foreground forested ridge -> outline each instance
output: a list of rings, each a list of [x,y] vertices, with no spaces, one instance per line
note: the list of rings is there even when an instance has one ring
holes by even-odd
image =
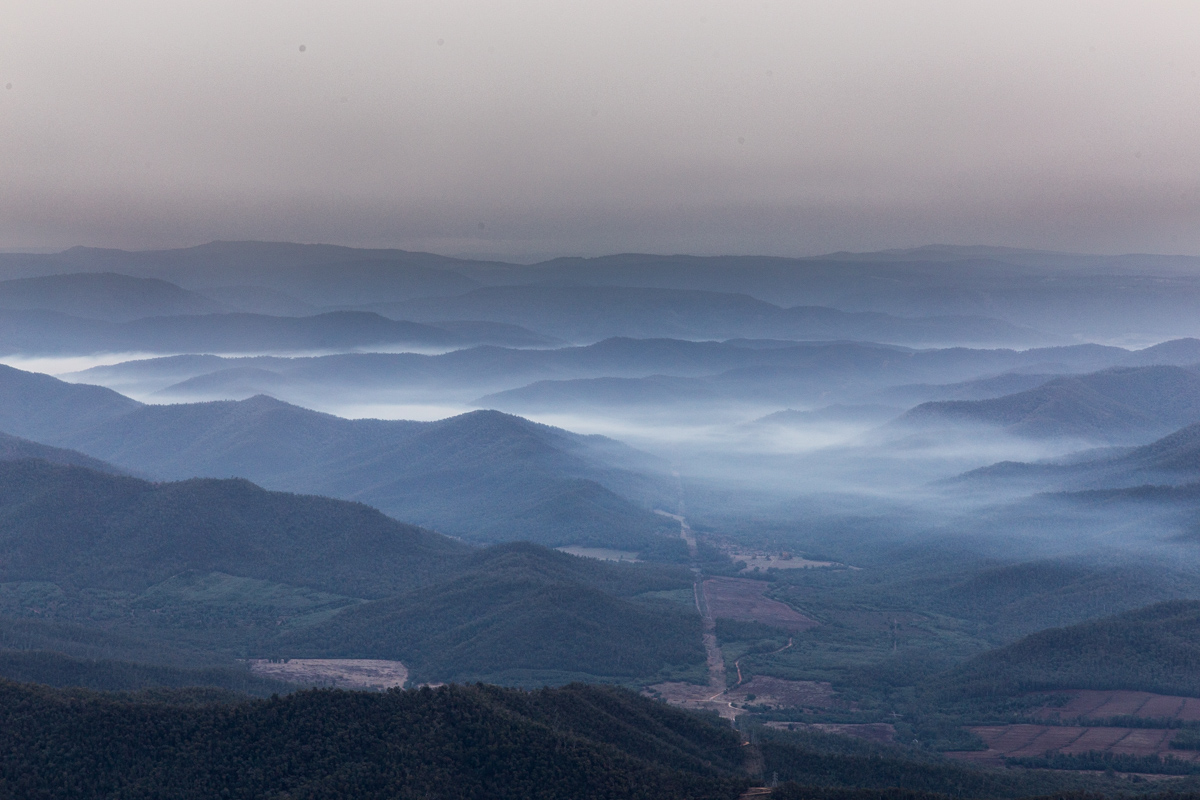
[[[380,798],[672,798],[702,800],[737,797],[749,783],[741,772],[742,749],[736,733],[625,691],[578,685],[529,693],[478,685],[369,694],[322,690],[236,705],[185,706],[126,701],[81,693],[68,693],[2,682],[0,692],[0,794],[13,797],[130,798]]]
[[[316,689],[264,700],[203,702],[202,692],[102,695],[79,690],[64,691],[0,681],[0,796],[94,798],[210,798],[571,798],[733,800],[752,782],[783,780],[778,796],[853,799],[1013,798],[1082,789],[1110,792],[1130,785],[1100,776],[975,768],[889,745],[875,745],[838,736],[752,729],[753,743],[711,717],[697,716],[618,688],[577,684],[528,692],[480,684],[371,693]],[[1174,787],[1195,788],[1189,778]]]
[[[402,660],[421,681],[481,679],[526,685],[557,684],[577,679],[632,680],[657,676],[662,669],[703,664],[698,617],[690,601],[691,576],[685,568],[650,564],[608,564],[521,542],[476,549],[435,533],[397,522],[359,503],[266,491],[244,480],[201,480],[155,483],[80,467],[26,459],[0,462],[0,648],[58,651],[89,660],[225,665],[234,657],[352,657]],[[122,666],[68,665],[12,657],[0,660],[0,675],[59,684],[75,669],[83,685],[101,689],[180,684],[183,678]],[[237,689],[239,669],[230,674],[196,673],[197,682]],[[661,599],[662,592],[686,595],[683,602]]]

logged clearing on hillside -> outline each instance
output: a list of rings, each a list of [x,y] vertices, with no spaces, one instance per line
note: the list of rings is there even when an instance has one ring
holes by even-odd
[[[737,578],[709,578],[702,582],[709,612],[712,617],[751,622],[758,622],[792,632],[800,632],[816,627],[818,623],[782,602],[765,597],[765,592],[769,586],[769,582]]]
[[[282,660],[252,659],[247,662],[252,673],[262,676],[310,686],[325,686],[361,690],[382,690],[390,688],[402,688],[408,679],[408,669],[399,661],[363,659],[294,659]]]
[[[726,698],[738,704],[747,705],[764,706],[771,709],[792,709],[796,708],[825,709],[848,707],[845,703],[838,700],[831,683],[821,681],[789,680],[762,675],[758,675],[745,683],[730,689],[725,694]]]

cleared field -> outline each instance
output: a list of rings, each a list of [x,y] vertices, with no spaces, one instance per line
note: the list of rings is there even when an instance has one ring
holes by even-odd
[[[981,726],[969,728],[987,744],[987,751],[947,753],[948,756],[974,761],[995,762],[1004,757],[1039,757],[1051,752],[1067,754],[1082,754],[1095,751],[1142,756],[1168,754],[1180,760],[1193,761],[1200,757],[1200,751],[1170,750],[1169,743],[1178,729],[1068,726],[1056,726],[1029,724]]]
[[[832,685],[828,682],[788,680],[760,675],[753,678],[749,681],[727,691],[724,696],[731,702],[782,709],[803,708],[824,709],[843,706],[836,698]]]
[[[1071,693],[1070,702],[1060,706],[1047,706],[1036,712],[1036,716],[1049,719],[1104,719],[1125,715],[1151,719],[1173,719],[1183,721],[1200,721],[1200,699],[1156,694],[1136,691],[1111,691],[1081,690]]]
[[[764,593],[769,586],[768,582],[737,578],[710,578],[703,582],[706,604],[711,617],[764,623],[792,632],[800,632],[815,627],[818,623],[784,603],[764,597]]]
[[[644,693],[682,707],[704,711],[714,711],[728,719],[733,719],[747,705],[765,705],[772,708],[805,708],[822,709],[847,706],[837,700],[830,683],[810,681],[792,681],[758,675],[750,682],[726,691],[714,691],[714,687],[672,682],[645,687]]]
[[[854,737],[882,743],[889,743],[895,741],[895,730],[893,725],[886,723],[815,723],[770,721],[763,724],[767,727],[783,730],[800,731],[808,730]]]
[[[401,662],[384,660],[348,659],[291,659],[284,661],[274,661],[263,659],[252,659],[248,661],[251,673],[308,686],[328,686],[350,689],[367,689],[380,690],[396,687],[403,687],[408,677],[408,670]]]
[[[677,682],[667,682],[646,687],[643,691],[644,694],[677,706],[697,711],[714,712],[724,718],[733,720],[738,712],[729,703],[722,692],[715,692],[710,685],[700,685]]]
[[[728,554],[734,562],[742,561],[747,564],[742,573],[751,572],[756,569],[762,570],[773,569],[798,569],[843,566],[835,562],[810,560],[795,556],[786,556],[755,553],[746,553],[732,552]]]

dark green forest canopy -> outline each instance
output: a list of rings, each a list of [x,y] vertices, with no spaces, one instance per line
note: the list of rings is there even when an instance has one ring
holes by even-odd
[[[373,693],[321,690],[235,705],[186,706],[138,702],[1,682],[0,687],[0,795],[19,796],[158,798],[264,797],[319,798],[626,798],[735,799],[749,782],[740,774],[742,748],[735,732],[624,690],[578,685],[529,693],[481,685]]]
[[[0,581],[34,580],[137,592],[186,570],[218,571],[367,597],[382,596],[422,582],[452,559],[463,557],[470,548],[429,531],[400,523],[363,504],[267,491],[243,480],[197,479],[172,483],[158,483],[33,460],[0,463]]]
[[[0,676],[11,681],[34,683],[58,687],[80,687],[97,691],[194,690],[198,687],[227,691],[232,696],[243,700],[248,695],[264,697],[277,693],[285,693],[297,688],[291,684],[252,675],[244,666],[228,667],[185,668],[135,663],[110,659],[73,658],[62,653],[39,650],[0,650]]]
[[[637,550],[652,549],[677,528],[648,508],[662,493],[662,481],[649,473],[666,471],[655,459],[604,437],[584,436],[494,411],[477,411],[434,422],[351,420],[298,407],[261,395],[243,400],[147,406],[103,387],[70,383],[0,365],[0,430],[61,447],[70,447],[128,470],[163,479],[240,476],[272,489],[303,492],[365,502],[394,517],[480,542],[531,540],[554,546],[574,544]]]
[[[440,680],[493,679],[520,680],[516,672],[556,682],[551,672],[625,679],[652,676],[668,665],[698,664],[703,661],[700,619],[693,606],[637,597],[644,593],[689,588],[692,579],[688,570],[649,564],[618,564],[578,558],[527,543],[497,545],[472,555],[452,577],[399,596],[347,608],[326,622],[281,637],[273,643],[278,655],[400,659],[413,670],[414,679]]]
[[[517,543],[478,549],[393,520],[362,504],[262,490],[247,481],[202,479],[162,484],[70,466],[26,460],[0,463],[0,581],[7,617],[0,620],[0,647],[64,651],[81,658],[192,664],[196,653],[215,666],[233,657],[357,657],[402,660],[423,680],[487,679],[525,685],[557,684],[584,677],[626,681],[702,663],[698,616],[693,607],[639,595],[689,588],[692,578],[685,568],[651,564],[617,564],[572,556],[537,545]],[[61,683],[62,669],[26,664],[0,674]],[[124,669],[129,687],[160,685],[163,679]],[[200,675],[202,685],[230,686],[230,679]],[[80,684],[107,688],[113,680],[99,675]]]
[[[1069,689],[1138,690],[1200,698],[1200,601],[1166,601],[1115,616],[1061,628],[1048,629],[1030,635],[1010,645],[975,656],[935,682],[936,691],[948,698],[1010,695],[1028,691]]]

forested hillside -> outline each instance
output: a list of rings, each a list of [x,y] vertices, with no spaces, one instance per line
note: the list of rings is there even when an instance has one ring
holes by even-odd
[[[432,532],[396,522],[366,505],[317,497],[267,492],[245,480],[198,480],[156,484],[133,478],[34,460],[0,462],[0,581],[43,581],[85,588],[140,592],[185,571],[219,572],[322,589],[355,596],[380,596],[427,581],[468,548]]]
[[[0,682],[0,794],[17,797],[137,798],[353,798],[357,800],[408,798],[655,798],[687,800],[734,800],[749,782],[740,773],[743,750],[734,732],[622,690],[578,685],[529,693],[483,686],[364,693],[318,690],[235,705],[182,706],[127,701]]]
[[[935,682],[936,691],[948,697],[1006,696],[1034,690],[1088,689],[1127,689],[1200,698],[1200,601],[1169,601],[1126,613],[1062,628],[1053,628],[1034,633],[1012,644],[972,658]]]
[[[0,461],[0,648],[59,650],[81,658],[221,665],[234,657],[378,658],[404,661],[419,680],[487,679],[520,684],[562,683],[579,678],[630,681],[695,672],[703,662],[699,617],[693,606],[654,598],[653,593],[689,590],[692,576],[685,568],[652,564],[615,564],[573,556],[528,543],[477,549],[432,532],[399,523],[367,506],[319,497],[268,492],[244,480],[197,479],[165,484],[38,460]],[[113,667],[130,676],[121,688],[176,684],[167,679]],[[33,679],[72,670],[42,663],[37,674],[15,665],[7,674]],[[79,670],[81,685],[113,688],[94,666]],[[193,679],[205,685],[229,686],[226,679],[193,672]]]
[[[589,675],[628,680],[652,676],[668,665],[676,667],[702,664],[701,621],[693,608],[670,602],[634,599],[641,592],[690,588],[689,573],[623,568],[578,559],[525,545],[504,545],[481,554],[467,570],[450,579],[397,597],[347,608],[325,622],[283,637],[271,645],[280,652],[295,656],[379,658],[402,660],[412,671],[412,680],[478,680],[533,685]]]
[[[531,540],[554,546],[576,544],[634,550],[660,550],[662,534],[671,532],[671,525],[647,508],[662,493],[662,482],[645,468],[665,470],[665,465],[605,437],[579,435],[496,412],[475,412],[435,422],[348,420],[259,396],[245,401],[152,406],[142,404],[101,387],[65,383],[46,376],[0,366],[0,429],[52,445],[69,447],[158,480],[203,477],[243,477],[273,489],[318,494],[365,502],[399,519],[477,541]]]

